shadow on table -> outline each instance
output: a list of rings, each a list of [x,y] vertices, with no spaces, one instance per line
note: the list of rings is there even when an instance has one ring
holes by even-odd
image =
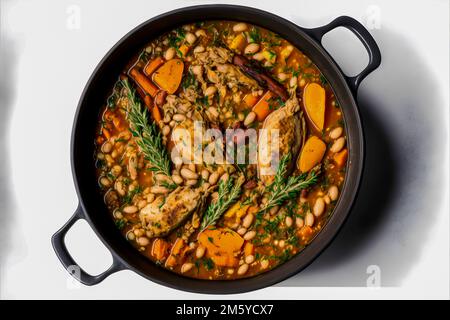
[[[326,251],[304,271],[280,284],[282,286],[344,286],[348,287],[365,286],[368,277],[367,266],[376,265],[381,269],[381,286],[397,286],[420,257],[422,249],[421,245],[429,234],[433,219],[437,211],[433,209],[440,204],[440,188],[445,178],[440,171],[442,167],[442,144],[445,137],[440,104],[442,100],[429,70],[420,57],[404,38],[385,29],[375,31],[375,36],[383,56],[382,66],[370,76],[370,93],[360,88],[358,103],[362,115],[366,140],[366,159],[361,189],[349,219],[337,237]]]
[[[11,242],[11,238],[14,203],[12,190],[11,177],[11,171],[10,158],[8,144],[10,120],[15,97],[15,85],[18,81],[15,77],[14,70],[16,63],[16,59],[17,55],[15,51],[14,42],[3,33],[0,33],[0,68],[1,72],[0,83],[0,150],[1,157],[0,166],[0,266],[2,266],[8,255]]]

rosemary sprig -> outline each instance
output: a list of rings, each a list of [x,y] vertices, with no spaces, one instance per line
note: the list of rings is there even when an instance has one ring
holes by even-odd
[[[126,78],[122,83],[127,92],[128,102],[128,112],[127,117],[130,124],[130,130],[146,160],[153,166],[149,169],[157,174],[160,173],[170,177],[170,161],[168,153],[162,143],[162,137],[154,122],[149,123],[147,109],[141,107],[141,103],[136,96],[135,90],[130,85]]]
[[[268,200],[265,205],[259,212],[264,212],[278,205],[282,205],[286,201],[295,198],[301,190],[305,189],[317,183],[318,173],[313,171],[296,176],[290,176],[289,178],[285,178],[287,170],[287,166],[291,158],[290,153],[287,153],[280,161],[274,180],[266,189],[270,193]]]
[[[236,180],[231,177],[224,182],[222,179],[219,183],[218,192],[218,198],[214,203],[210,204],[205,213],[202,221],[201,228],[201,232],[211,226],[215,225],[216,222],[228,208],[232,204],[237,201],[241,193],[241,187],[244,181],[242,176]]]

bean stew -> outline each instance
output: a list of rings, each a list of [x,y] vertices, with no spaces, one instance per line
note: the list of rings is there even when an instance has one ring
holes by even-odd
[[[328,82],[311,60],[287,41],[271,31],[247,23],[228,21],[207,21],[182,26],[150,41],[148,45],[132,59],[118,79],[99,115],[95,159],[99,189],[117,227],[130,244],[155,263],[174,272],[193,278],[230,280],[252,276],[270,270],[302,252],[326,224],[339,198],[346,172],[348,152],[343,114]]]

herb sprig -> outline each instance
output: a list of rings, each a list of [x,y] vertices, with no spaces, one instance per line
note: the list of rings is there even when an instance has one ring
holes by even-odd
[[[129,84],[128,80],[122,80],[122,83],[127,92],[128,102],[128,118],[130,125],[130,130],[146,160],[153,166],[149,169],[157,174],[163,174],[170,177],[170,160],[167,151],[163,145],[161,135],[154,122],[150,123],[148,121],[148,114],[147,109],[141,107],[141,103],[136,96],[135,90]]]
[[[292,176],[285,178],[287,171],[287,166],[291,158],[290,153],[287,153],[280,161],[274,180],[266,189],[269,194],[268,200],[265,205],[259,212],[264,212],[278,205],[282,205],[286,201],[295,198],[301,190],[305,189],[317,183],[318,179],[318,174],[315,170],[309,173],[304,173],[297,176]]]
[[[232,204],[237,201],[241,193],[241,187],[244,181],[242,175],[239,179],[235,179],[231,177],[225,181],[221,180],[219,183],[218,194],[218,198],[214,203],[210,204],[205,213],[202,221],[201,228],[202,231],[215,224],[217,221],[228,208]]]

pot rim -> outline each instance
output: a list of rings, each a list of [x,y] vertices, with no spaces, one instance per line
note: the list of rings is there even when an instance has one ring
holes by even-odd
[[[302,28],[288,20],[263,10],[243,6],[231,5],[200,5],[181,8],[161,14],[138,25],[121,38],[105,55],[96,67],[88,81],[80,97],[74,119],[71,140],[71,166],[75,187],[84,217],[97,235],[112,254],[114,259],[118,261],[125,269],[129,269],[152,281],[162,285],[181,290],[198,293],[229,294],[246,292],[270,286],[282,281],[300,272],[314,261],[329,245],[339,232],[350,213],[359,189],[364,163],[364,136],[362,124],[355,97],[352,92],[341,69],[334,60],[317,41],[308,33],[308,29]],[[352,136],[356,142],[348,147],[352,150],[349,154],[345,180],[340,197],[330,217],[322,229],[303,250],[282,264],[269,271],[247,278],[232,280],[207,280],[188,278],[167,270],[172,276],[170,281],[162,280],[143,271],[136,264],[126,260],[116,250],[103,236],[97,225],[93,222],[90,216],[92,212],[85,205],[78,180],[81,174],[78,170],[74,159],[75,155],[74,149],[77,133],[80,123],[79,118],[81,109],[86,106],[86,94],[95,84],[94,78],[120,47],[127,43],[129,39],[148,26],[164,19],[170,19],[174,16],[182,14],[188,16],[183,20],[172,25],[182,25],[199,19],[190,20],[189,15],[202,13],[207,14],[213,9],[216,13],[213,19],[209,17],[201,20],[228,20],[224,17],[220,18],[216,17],[222,15],[228,10],[236,10],[239,18],[227,19],[234,21],[242,21],[261,26],[270,30],[274,30],[269,25],[274,24],[286,30],[286,34],[277,30],[276,32],[304,52],[303,47],[296,41],[287,36],[288,32],[293,32],[298,34],[300,41],[305,40],[322,56],[318,57],[306,54],[316,65],[318,60],[323,59],[330,69],[326,73],[333,74],[331,85],[337,99],[345,95],[350,103],[345,105],[344,119],[353,111],[352,126],[345,120],[346,133],[349,141]],[[344,92],[336,93],[335,88],[337,81]],[[255,21],[255,16],[265,17],[266,21]],[[350,127],[354,128],[352,132],[347,129]],[[318,67],[321,72],[325,73],[323,69]],[[331,81],[331,76],[326,78]],[[357,149],[358,155],[354,154]]]

